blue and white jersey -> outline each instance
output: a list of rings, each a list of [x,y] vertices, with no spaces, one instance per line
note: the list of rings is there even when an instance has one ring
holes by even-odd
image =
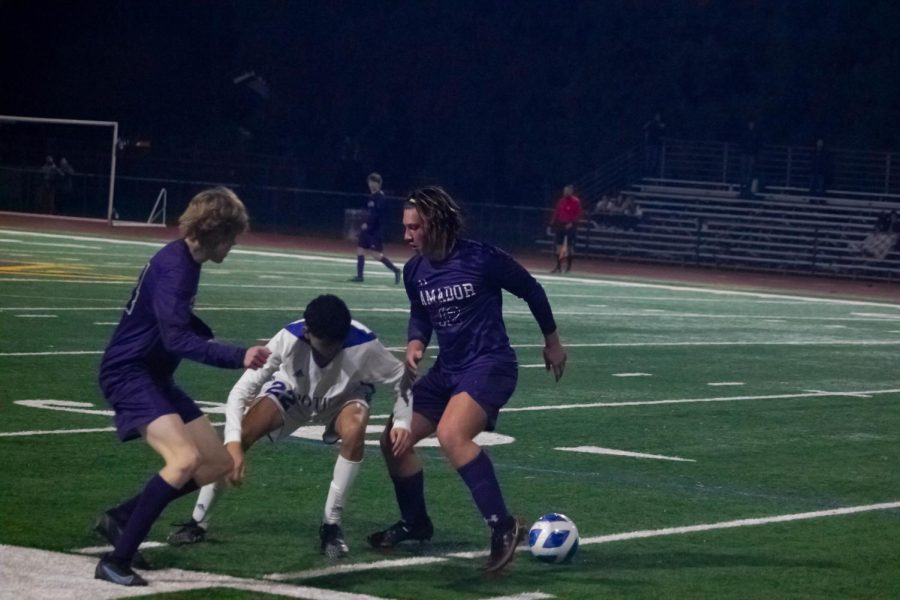
[[[412,402],[404,372],[404,364],[386,349],[373,332],[357,321],[353,321],[341,352],[324,367],[319,367],[314,360],[311,346],[303,337],[305,323],[302,319],[289,324],[275,335],[267,344],[271,354],[265,365],[258,370],[247,370],[234,386],[229,395],[226,408],[225,442],[239,442],[241,438],[241,423],[245,408],[261,395],[264,385],[267,390],[277,390],[311,421],[348,401],[357,399],[360,388],[381,384],[393,384],[397,395],[393,411],[394,426],[410,430],[412,414]]]
[[[404,265],[403,278],[410,305],[408,340],[421,340],[427,347],[433,330],[437,335],[440,351],[437,364],[448,370],[462,370],[482,359],[517,361],[510,345],[502,315],[502,290],[506,290],[526,301],[544,334],[552,333],[556,328],[551,309],[543,288],[521,265],[505,252],[491,245],[461,238],[445,260],[434,263],[418,254]]]

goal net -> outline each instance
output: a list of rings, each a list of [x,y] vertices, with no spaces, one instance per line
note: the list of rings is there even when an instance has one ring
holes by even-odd
[[[118,136],[118,122],[46,118],[0,115],[0,211],[112,220],[116,215],[114,206],[116,161],[116,147]]]

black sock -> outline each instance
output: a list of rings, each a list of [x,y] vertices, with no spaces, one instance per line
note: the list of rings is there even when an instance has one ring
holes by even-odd
[[[388,269],[395,273],[399,272],[399,269],[385,256],[383,256],[380,260],[381,263],[385,265]]]
[[[363,278],[364,267],[365,261],[365,256],[361,255],[357,255],[357,277],[361,279]]]

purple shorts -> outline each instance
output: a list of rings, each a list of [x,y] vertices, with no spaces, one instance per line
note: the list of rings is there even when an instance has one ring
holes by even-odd
[[[360,232],[358,238],[358,247],[368,250],[382,252],[383,248],[383,242],[381,236],[376,234],[374,235],[366,230]]]
[[[185,424],[200,417],[204,414],[187,394],[177,386],[171,378],[155,378],[143,371],[133,371],[119,378],[118,382],[102,386],[107,401],[114,410],[117,433],[121,441],[128,441],[141,436],[139,428],[147,425],[159,417],[169,414],[177,414]]]
[[[439,422],[451,397],[462,392],[467,392],[485,411],[487,415],[486,431],[494,431],[499,411],[508,401],[516,388],[518,372],[517,363],[492,361],[473,365],[461,372],[449,372],[441,369],[439,365],[432,367],[425,376],[413,385],[413,410],[435,423]]]

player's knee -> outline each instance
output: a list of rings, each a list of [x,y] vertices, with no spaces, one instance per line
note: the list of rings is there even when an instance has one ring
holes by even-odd
[[[169,462],[168,466],[177,472],[179,480],[187,480],[192,478],[202,463],[202,456],[198,448],[190,446],[176,452]]]
[[[470,441],[468,437],[458,428],[441,423],[437,429],[437,437],[441,447],[445,453],[450,453]]]

